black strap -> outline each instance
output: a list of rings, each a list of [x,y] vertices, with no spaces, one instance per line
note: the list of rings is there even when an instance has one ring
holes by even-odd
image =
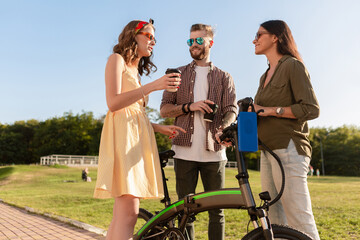
[[[186,103],[182,105],[182,111],[183,113],[187,113],[185,109],[185,107]]]
[[[190,107],[190,105],[194,102],[189,102],[187,105],[187,109],[188,109],[187,113],[191,112]]]

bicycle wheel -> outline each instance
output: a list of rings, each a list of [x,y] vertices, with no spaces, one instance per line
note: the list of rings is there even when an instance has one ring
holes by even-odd
[[[287,226],[272,224],[272,229],[274,234],[274,238],[277,239],[300,240],[312,240],[312,238],[306,234],[288,226]],[[253,230],[247,234],[241,239],[244,240],[265,240],[265,239],[263,235],[263,230],[260,226],[259,228]]]
[[[153,214],[145,209],[141,208],[139,209],[139,213],[137,219],[137,220],[134,231],[136,233],[149,219],[153,217]]]

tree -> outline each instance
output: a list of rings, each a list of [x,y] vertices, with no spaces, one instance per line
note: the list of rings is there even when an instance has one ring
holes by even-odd
[[[82,155],[94,154],[98,154],[98,143],[100,138],[100,134],[102,126],[102,121],[94,119],[92,112],[84,112],[80,115],[74,115],[70,112],[64,114],[64,116],[59,118],[53,118],[40,123],[34,137],[33,145],[36,150],[35,155],[38,160],[40,156],[55,154]]]
[[[353,126],[344,126],[334,129],[316,128],[311,129],[310,139],[313,150],[311,165],[315,168],[321,169],[322,163],[321,161],[323,161],[326,174],[331,175],[356,176],[360,176],[360,128]],[[323,148],[323,160],[321,157],[320,141],[322,142]]]
[[[31,144],[36,126],[39,123],[35,120],[26,121],[20,121],[16,122],[12,125],[1,125],[0,130],[0,164],[8,164],[17,163],[28,164],[33,162],[33,150]]]

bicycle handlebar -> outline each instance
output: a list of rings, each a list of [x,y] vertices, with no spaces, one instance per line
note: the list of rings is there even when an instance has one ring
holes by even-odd
[[[235,130],[236,132],[237,124],[233,123],[232,124],[224,129],[221,136],[219,137],[220,141],[226,141],[227,139],[231,140],[234,137],[233,134]]]

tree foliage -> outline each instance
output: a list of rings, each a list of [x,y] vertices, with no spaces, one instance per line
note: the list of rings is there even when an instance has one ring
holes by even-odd
[[[322,173],[322,164],[324,164],[325,175],[337,175],[360,176],[360,128],[355,126],[343,126],[335,129],[317,128],[313,128],[309,137],[313,150],[311,165],[316,169],[319,169]],[[321,159],[321,145],[322,143],[323,159]]]
[[[33,143],[36,157],[52,154],[84,155],[93,155],[98,153],[99,140],[102,124],[101,120],[96,120],[91,112],[74,115],[71,113],[65,113],[63,117],[50,119],[40,123],[37,130],[34,135],[34,139]]]
[[[15,122],[13,125],[0,125],[0,164],[8,164],[15,163],[28,164],[32,162],[33,156],[33,151],[32,142],[35,129],[34,128],[38,122],[34,120],[26,122],[22,121]]]
[[[0,164],[27,164],[39,162],[40,157],[52,154],[90,155],[97,155],[99,145],[102,126],[102,119],[95,119],[91,112],[74,115],[70,112],[61,117],[57,117],[41,122],[35,120],[15,122],[13,125],[0,125]]]
[[[41,156],[53,154],[86,155],[98,155],[99,146],[104,116],[99,119],[95,119],[92,112],[85,112],[75,115],[70,112],[66,112],[62,117],[56,117],[40,122],[35,120],[23,121],[18,121],[11,125],[4,125],[0,124],[0,165],[11,164],[23,164],[38,163]],[[355,126],[343,126],[338,128],[311,128],[309,139],[313,148],[311,165],[316,169],[322,170],[322,164],[324,163],[325,175],[360,176],[360,128]],[[146,110],[150,120],[156,123],[169,125],[174,123],[174,118],[161,118],[159,114],[155,109],[147,108]],[[168,136],[163,135],[159,133],[155,133],[159,151],[163,151],[171,148],[171,141]],[[246,153],[245,156],[249,169],[259,169],[259,164],[260,152],[254,153]],[[227,154],[229,161],[235,161],[235,153],[231,148],[227,148]],[[321,159],[321,143],[323,152],[323,159]]]

